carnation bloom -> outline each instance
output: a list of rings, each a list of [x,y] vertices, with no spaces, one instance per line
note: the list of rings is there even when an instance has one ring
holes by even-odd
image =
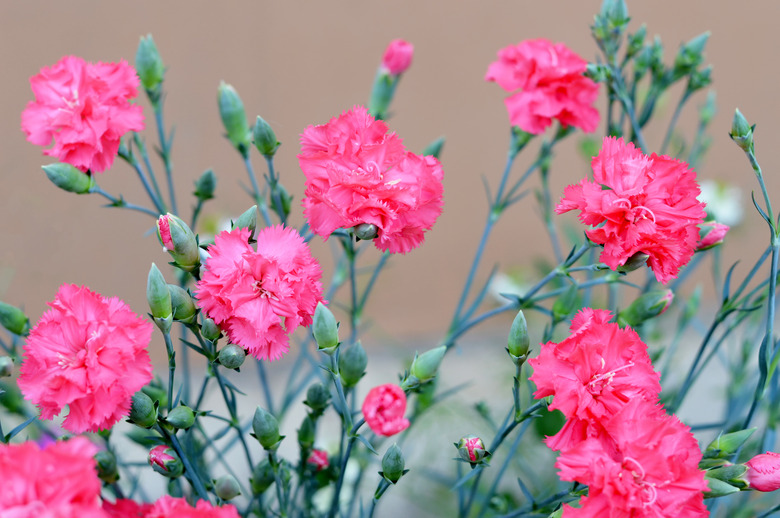
[[[238,512],[235,506],[228,504],[221,506],[215,506],[206,500],[199,500],[193,508],[184,498],[177,498],[167,495],[157,500],[144,517],[145,518],[240,518]]]
[[[589,436],[601,434],[602,430],[601,422],[615,414],[629,401],[637,398],[655,402],[660,391],[659,374],[654,371],[645,345],[636,333],[630,328],[621,329],[617,323],[609,323],[612,314],[608,311],[584,308],[573,319],[570,327],[572,335],[557,344],[550,341],[543,345],[539,355],[528,361],[534,370],[531,380],[536,384],[535,398],[554,396],[550,409],[558,409],[568,418],[567,423],[557,435],[547,439],[548,446],[555,450],[565,449]]]
[[[2,496],[0,500],[0,516],[24,518],[106,518],[107,514],[100,508],[101,483],[97,476],[94,455],[99,449],[84,437],[75,437],[67,441],[60,441],[42,449],[33,441],[17,444],[0,444],[0,480],[2,484]]]
[[[25,346],[18,384],[25,398],[38,405],[43,419],[51,419],[67,405],[70,410],[62,426],[73,433],[108,429],[129,413],[132,395],[152,379],[152,368],[147,349],[152,333],[152,324],[133,313],[125,303],[116,297],[106,298],[86,288],[63,283],[50,306],[30,333]]]
[[[289,335],[300,326],[310,326],[318,302],[322,301],[321,268],[302,238],[295,229],[278,225],[262,229],[257,236],[257,250],[248,244],[251,234],[250,229],[238,228],[230,232],[224,231],[215,237],[215,244],[207,249],[210,255],[205,264],[205,271],[196,286],[196,297],[200,306],[210,318],[226,330],[231,342],[243,346],[254,358],[273,360],[281,358],[289,349]]]
[[[766,453],[758,455],[754,457],[746,463],[747,469],[746,475],[750,488],[764,492],[771,492],[780,489],[780,454],[767,451]]]
[[[369,427],[377,434],[385,436],[391,436],[404,430],[411,424],[404,416],[407,402],[406,394],[399,386],[392,384],[385,384],[371,389],[367,395],[362,406],[362,412]]]
[[[402,39],[395,39],[390,42],[384,53],[382,60],[382,68],[392,75],[398,75],[404,72],[410,67],[413,56],[413,45]]]
[[[539,134],[552,124],[552,119],[557,119],[563,127],[573,126],[588,132],[594,132],[599,122],[599,112],[592,106],[598,96],[598,84],[583,75],[588,63],[561,43],[554,44],[544,39],[536,39],[505,47],[498,52],[498,60],[490,64],[484,80],[497,82],[507,92],[518,91],[505,100],[511,124],[531,134]]]
[[[645,155],[631,143],[625,143],[622,138],[604,137],[602,150],[592,161],[594,180],[583,179],[579,184],[566,187],[564,195],[555,210],[560,214],[579,208],[581,222],[594,227],[586,232],[591,241],[605,246],[599,259],[613,270],[622,265],[637,252],[649,255],[647,262],[659,282],[666,283],[677,276],[679,269],[689,261],[699,240],[698,226],[705,216],[704,205],[696,199],[700,192],[696,179],[696,173],[684,162],[665,156]]]
[[[317,449],[313,449],[310,454],[307,460],[307,463],[315,467],[316,471],[320,471],[327,468],[329,464],[327,452],[323,450]]]
[[[76,56],[65,56],[53,66],[42,68],[39,74],[29,79],[36,100],[29,102],[21,117],[22,130],[26,133],[28,142],[46,147],[54,140],[53,147],[43,152],[83,171],[102,172],[110,167],[117,153],[121,137],[129,131],[139,131],[145,127],[141,106],[129,103],[137,94],[139,79],[134,69],[125,60],[118,63],[90,63]]]
[[[146,503],[138,503],[129,499],[117,499],[115,503],[103,500],[103,509],[107,512],[109,517],[114,518],[145,518],[147,514],[152,508],[152,504]]]
[[[425,231],[431,228],[442,210],[443,172],[437,159],[431,156],[421,156],[406,151],[400,138],[394,133],[389,133],[385,122],[376,120],[361,106],[357,106],[324,125],[307,127],[301,137],[302,149],[297,159],[306,178],[305,196],[303,200],[304,213],[314,233],[326,239],[338,228],[351,228],[362,224],[375,225],[376,231],[375,247],[393,253],[405,253],[422,244]]]

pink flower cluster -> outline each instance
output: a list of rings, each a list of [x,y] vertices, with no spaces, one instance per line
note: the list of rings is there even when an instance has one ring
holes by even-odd
[[[257,236],[257,250],[249,244],[250,230],[243,228],[222,232],[215,237],[215,244],[207,249],[210,255],[205,264],[205,272],[196,286],[196,297],[200,306],[210,318],[225,329],[231,342],[243,346],[254,358],[273,360],[281,358],[289,349],[289,335],[300,326],[310,326],[318,302],[323,301],[320,265],[312,255],[307,244],[295,229],[278,225],[262,229]]]
[[[583,179],[579,184],[568,186],[555,210],[559,214],[578,209],[582,223],[595,227],[587,231],[588,238],[604,247],[600,260],[614,270],[639,253],[649,255],[647,262],[659,282],[666,283],[677,276],[679,269],[690,260],[699,242],[699,226],[705,217],[704,204],[696,199],[700,192],[695,173],[686,163],[667,156],[645,155],[630,142],[625,143],[622,138],[605,137],[601,151],[592,161],[594,180]]]
[[[30,332],[25,346],[18,384],[25,398],[39,406],[42,419],[51,419],[67,405],[70,411],[63,423],[64,428],[74,433],[108,429],[129,413],[132,395],[152,379],[152,368],[147,349],[152,333],[152,324],[137,315],[119,298],[106,298],[84,287],[63,283],[49,309]]]
[[[498,53],[498,60],[490,64],[484,80],[494,81],[507,92],[517,91],[505,100],[511,124],[531,134],[541,134],[556,118],[563,127],[570,126],[579,128],[586,132],[594,132],[598,125],[600,115],[593,105],[598,96],[599,85],[583,75],[588,63],[562,43],[554,44],[544,38],[524,41],[501,49]]]
[[[634,331],[609,322],[611,315],[608,311],[585,308],[572,320],[570,336],[558,344],[550,342],[543,345],[538,357],[528,361],[535,370],[531,378],[537,385],[536,398],[554,396],[550,409],[559,409],[568,419],[560,433],[546,439],[548,446],[561,452],[556,463],[561,479],[580,482],[589,486],[588,496],[582,498],[580,508],[564,507],[563,517],[621,516],[644,517],[671,516],[687,518],[709,516],[703,504],[703,493],[707,488],[703,472],[697,468],[702,455],[690,429],[673,416],[668,415],[658,402],[659,376],[653,369],[646,346]]]
[[[123,499],[118,500],[113,504],[106,502],[104,506],[110,518],[240,518],[235,506],[228,504],[221,506],[215,506],[204,500],[199,500],[193,508],[184,498],[177,498],[165,495],[153,504],[140,504],[131,500]]]
[[[410,424],[409,420],[404,418],[407,402],[406,394],[398,385],[386,384],[371,389],[367,395],[362,406],[362,412],[368,425],[377,435],[392,436],[408,428]]]
[[[65,56],[53,66],[42,68],[39,74],[29,79],[36,101],[30,101],[22,114],[21,125],[30,143],[47,147],[54,139],[54,146],[43,153],[84,171],[102,172],[111,166],[117,153],[121,137],[129,131],[140,131],[145,127],[141,106],[129,103],[137,94],[139,79],[134,68],[125,61],[117,63],[90,63],[79,57]]]
[[[396,133],[389,133],[385,123],[374,119],[363,106],[357,106],[324,125],[307,127],[301,136],[301,152],[298,156],[300,166],[306,178],[306,189],[303,201],[304,213],[313,232],[326,239],[337,229],[354,227],[363,224],[374,225],[377,230],[375,246],[381,250],[393,253],[405,253],[422,244],[425,232],[432,227],[442,210],[443,172],[439,161],[431,156],[420,156],[406,150]]]

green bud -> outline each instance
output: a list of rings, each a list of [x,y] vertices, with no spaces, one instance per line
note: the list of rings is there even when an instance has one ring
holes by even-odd
[[[646,25],[643,24],[637,31],[637,32],[628,36],[627,57],[632,57],[637,54],[642,50],[644,45],[644,41],[646,37]]]
[[[704,499],[715,498],[724,496],[735,493],[740,491],[740,489],[728,483],[716,478],[711,478],[708,476],[710,471],[704,473],[709,488],[704,493]]]
[[[104,482],[110,484],[115,483],[119,478],[116,456],[111,451],[103,450],[98,452],[95,456],[98,477]]]
[[[254,415],[252,425],[255,437],[261,445],[267,450],[272,450],[277,447],[282,438],[279,433],[279,428],[277,419],[271,414],[262,408],[258,406]]]
[[[661,314],[667,309],[674,299],[674,293],[670,290],[659,290],[646,293],[635,300],[624,310],[619,312],[617,320],[621,326],[627,326],[636,327],[644,322]]]
[[[253,205],[233,222],[232,229],[241,228],[247,228],[250,232],[250,239],[254,239],[255,232],[257,225],[257,217],[258,213],[256,205]]]
[[[193,194],[199,201],[204,202],[207,200],[214,198],[214,193],[216,186],[217,179],[215,173],[210,168],[201,175],[195,183],[195,190]]]
[[[367,363],[367,356],[365,351],[359,341],[349,348],[343,351],[339,356],[338,365],[342,383],[346,387],[351,387],[357,384],[359,380],[364,376]]]
[[[720,435],[707,446],[703,453],[703,458],[726,458],[732,455],[747,441],[757,428],[752,428]]]
[[[708,481],[714,479],[729,483],[731,485],[741,489],[747,489],[749,485],[748,481],[745,475],[748,469],[747,465],[741,464],[736,464],[736,465],[728,463],[726,465],[707,470],[705,475]]]
[[[191,324],[195,323],[197,315],[197,309],[190,294],[182,288],[176,285],[168,284],[168,288],[170,295],[173,319],[187,324]]]
[[[293,197],[289,193],[282,183],[276,182],[269,196],[272,204],[276,210],[274,199],[274,196],[278,196],[281,205],[281,209],[285,217],[289,216],[291,210]]]
[[[244,348],[238,345],[229,343],[219,351],[218,358],[220,364],[229,369],[238,369],[244,363],[246,356],[246,352]]]
[[[527,328],[527,323],[522,310],[520,310],[514,319],[509,333],[507,349],[514,363],[521,365],[526,361],[530,347],[530,341]]]
[[[153,402],[157,402],[159,406],[167,407],[167,388],[164,388],[159,378],[156,378],[149,384],[143,387],[141,391],[149,397]]]
[[[359,240],[371,240],[375,239],[378,235],[378,227],[373,224],[363,223],[353,228],[355,235]]]
[[[148,275],[146,295],[151,314],[156,325],[164,332],[170,332],[172,321],[173,319],[171,297],[167,284],[162,274],[153,262]]]
[[[703,59],[702,53],[710,35],[709,31],[695,37],[688,42],[681,46],[675,59],[673,70],[674,77],[678,78],[695,70],[698,65],[702,63]]]
[[[305,402],[304,403],[312,409],[313,415],[318,416],[328,407],[331,398],[331,394],[328,387],[321,383],[316,383],[308,388]]]
[[[578,299],[578,288],[576,284],[571,284],[555,301],[552,307],[553,317],[556,321],[560,322],[566,319],[569,315],[575,311]]]
[[[182,474],[184,469],[182,461],[178,457],[173,449],[164,445],[160,445],[151,449],[149,453],[148,461],[154,471],[168,478],[177,478]]]
[[[623,265],[619,265],[617,269],[618,272],[625,273],[631,272],[643,267],[647,266],[647,260],[649,257],[649,255],[641,252],[636,252],[626,260],[626,261]]]
[[[460,458],[472,464],[472,467],[481,462],[491,454],[486,449],[484,443],[481,438],[473,435],[468,435],[461,438],[459,442],[454,444],[456,445]]]
[[[214,481],[214,487],[216,495],[221,499],[225,501],[228,501],[241,494],[240,487],[237,480],[232,475],[224,475]]]
[[[608,22],[610,29],[619,29],[626,25],[630,19],[628,13],[627,5],[626,5],[625,0],[603,0],[600,15]]]
[[[388,481],[394,484],[409,470],[404,470],[405,464],[403,455],[399,447],[395,444],[392,444],[385,453],[382,459],[382,470],[381,475]]]
[[[213,319],[207,317],[203,319],[201,326],[201,333],[203,337],[212,342],[217,340],[221,336],[221,331]]]
[[[250,485],[252,489],[253,495],[257,496],[265,492],[275,481],[275,476],[271,465],[268,459],[265,459],[256,465],[253,471],[252,476],[250,479]]]
[[[176,216],[169,213],[159,217],[157,223],[158,233],[158,237],[166,252],[168,252],[174,260],[176,266],[185,271],[191,272],[200,266],[200,253],[196,236],[192,231],[189,226]]]
[[[280,145],[272,128],[262,117],[257,116],[253,131],[254,142],[255,146],[262,155],[268,158],[272,158]]]
[[[739,109],[736,109],[734,114],[730,136],[733,141],[745,152],[752,152],[753,148],[753,134],[755,126],[750,126],[745,118],[742,114]]]
[[[58,187],[66,191],[78,194],[87,194],[96,184],[92,176],[79,170],[70,164],[62,163],[54,163],[42,167],[48,178]]]
[[[708,86],[712,83],[711,75],[712,71],[712,66],[707,66],[705,69],[693,71],[690,75],[687,87],[687,92],[695,92]]]
[[[701,106],[699,114],[699,118],[702,125],[706,125],[710,123],[715,115],[717,110],[716,101],[716,96],[715,92],[711,90],[708,93],[705,103]]]
[[[595,82],[600,83],[605,83],[610,79],[611,75],[611,70],[607,66],[599,64],[593,63],[589,63],[586,68],[584,75],[589,78]]]
[[[338,329],[338,325],[334,316],[330,309],[321,302],[318,302],[313,319],[312,330],[314,338],[317,343],[319,350],[329,355],[334,354],[339,344]]]
[[[226,135],[233,145],[242,155],[246,156],[249,148],[250,140],[250,132],[247,121],[243,104],[235,89],[230,85],[223,82],[220,85],[218,91],[218,105],[221,118],[226,131]]]
[[[6,303],[0,301],[0,324],[10,332],[17,335],[25,335],[29,329],[29,319],[21,309]]]
[[[316,429],[315,423],[311,417],[308,414],[303,420],[300,428],[298,431],[298,442],[302,448],[311,448],[314,444]]]
[[[141,36],[135,59],[135,68],[143,86],[148,91],[156,91],[164,79],[165,68],[151,34],[149,34],[145,37]]]
[[[0,356],[0,378],[5,377],[10,377],[13,373],[13,367],[14,363],[12,358],[8,356]]]
[[[429,144],[422,152],[422,156],[432,156],[439,159],[444,145],[446,140],[444,136],[441,136]]]
[[[195,414],[192,409],[184,405],[181,405],[171,410],[165,420],[167,423],[177,429],[188,429],[195,423]]]
[[[139,391],[132,396],[129,420],[133,423],[144,428],[150,428],[157,422],[157,410],[151,398],[143,392]]]
[[[410,374],[418,379],[422,383],[429,381],[435,377],[439,367],[447,350],[446,346],[441,346],[425,352],[421,355],[416,355],[410,368]]]
[[[512,126],[511,131],[510,156],[514,157],[532,140],[535,135],[524,131],[516,126]]]

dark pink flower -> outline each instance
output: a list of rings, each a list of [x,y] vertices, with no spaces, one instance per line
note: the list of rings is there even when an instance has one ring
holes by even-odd
[[[407,401],[406,394],[399,386],[392,384],[385,384],[371,389],[367,395],[362,406],[362,412],[369,427],[378,435],[391,436],[407,428],[411,424],[404,416]]]
[[[432,227],[442,210],[443,174],[440,163],[433,156],[419,156],[407,151],[395,133],[389,133],[384,122],[375,120],[363,106],[357,106],[324,125],[307,127],[301,137],[302,148],[298,159],[306,180],[306,189],[303,201],[304,212],[313,232],[327,239],[336,229],[355,227],[362,224],[375,225],[377,232],[375,247],[394,253],[405,253],[421,244],[426,231]]]
[[[708,221],[699,225],[700,233],[700,239],[696,246],[696,251],[703,251],[714,247],[722,243],[726,235],[730,228],[728,225],[723,224],[712,221]]]
[[[117,499],[114,503],[104,500],[103,503],[103,510],[107,512],[110,518],[145,518],[147,514],[152,508],[152,504],[146,503],[138,503],[129,499]]]
[[[325,469],[329,466],[328,455],[326,451],[318,449],[313,449],[310,454],[307,460],[307,463],[315,467],[316,471],[320,471]]]
[[[236,507],[228,503],[222,506],[215,506],[205,500],[199,500],[193,508],[184,498],[177,498],[167,495],[157,500],[147,513],[144,518],[240,518]]]
[[[130,102],[137,94],[139,79],[134,69],[125,60],[118,63],[90,63],[76,56],[65,56],[53,66],[42,68],[39,74],[29,80],[36,99],[28,104],[22,115],[22,128],[30,142],[37,145],[48,146],[54,139],[54,146],[43,153],[85,171],[102,172],[111,166],[117,153],[121,137],[129,131],[141,131],[144,127],[144,118],[141,107]]]
[[[780,454],[767,451],[766,453],[757,455],[744,464],[748,467],[746,474],[747,479],[751,488],[763,492],[771,492],[780,489]]]
[[[392,75],[398,75],[406,71],[411,64],[413,56],[413,45],[402,39],[396,39],[391,41],[386,49],[382,59],[382,68]]]
[[[497,82],[504,90],[515,93],[505,100],[511,124],[531,134],[539,134],[552,124],[552,119],[557,119],[563,127],[573,126],[588,132],[595,131],[599,121],[599,112],[592,106],[598,96],[598,84],[582,75],[588,63],[561,43],[554,44],[545,39],[525,40],[516,45],[505,47],[498,52],[498,59],[489,66],[484,80]]]
[[[312,255],[308,246],[295,229],[280,225],[264,228],[257,236],[257,250],[249,245],[250,231],[245,228],[222,232],[215,237],[215,244],[207,249],[210,255],[205,264],[205,272],[196,286],[196,296],[201,309],[227,332],[231,342],[243,346],[254,358],[273,360],[281,358],[289,349],[289,335],[300,326],[310,326],[318,302],[322,301],[321,267]]]
[[[605,246],[599,259],[614,270],[639,252],[649,255],[647,262],[661,283],[666,283],[677,276],[679,269],[689,261],[699,240],[698,226],[705,216],[704,205],[696,199],[700,192],[695,173],[686,163],[665,156],[645,155],[631,143],[624,143],[623,138],[604,137],[602,150],[592,161],[594,180],[583,179],[579,184],[566,187],[564,195],[555,210],[559,214],[578,209],[582,223],[594,227],[586,232],[592,241]]]
[[[97,475],[94,455],[99,449],[84,437],[75,437],[67,441],[60,441],[42,449],[32,441],[19,444],[0,444],[0,480],[2,484],[0,503],[0,516],[26,518],[50,517],[65,518],[105,518],[109,516],[100,508],[101,483]]]
[[[152,333],[152,324],[133,313],[125,303],[116,297],[106,298],[86,287],[63,284],[46,312],[29,334],[25,348],[18,384],[25,398],[38,405],[43,419],[51,419],[67,405],[70,410],[62,426],[73,433],[106,430],[128,414],[132,395],[152,379],[152,368],[147,349]]]

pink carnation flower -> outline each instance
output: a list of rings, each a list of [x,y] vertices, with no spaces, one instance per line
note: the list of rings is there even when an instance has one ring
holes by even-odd
[[[541,347],[540,355],[528,361],[535,371],[530,379],[536,384],[535,398],[554,396],[550,409],[558,409],[568,418],[565,426],[558,434],[547,439],[547,445],[554,450],[565,449],[591,436],[603,433],[601,422],[616,414],[629,401],[636,398],[656,402],[660,391],[659,374],[654,371],[645,345],[637,334],[630,328],[621,329],[617,323],[609,323],[612,314],[608,311],[584,308],[573,319],[571,325],[571,336],[559,343],[548,342]]]
[[[150,510],[152,509],[152,504],[144,503],[138,503],[129,499],[117,499],[115,503],[103,500],[103,508],[108,514],[109,518],[145,518]]]
[[[0,444],[0,479],[2,486],[0,501],[0,516],[24,518],[105,518],[109,516],[100,508],[101,483],[97,476],[94,455],[99,449],[84,437],[75,437],[67,441],[60,441],[42,449],[32,441],[19,444]]]
[[[29,79],[36,100],[29,102],[21,117],[22,130],[26,133],[28,142],[46,147],[54,140],[54,146],[43,153],[85,171],[102,172],[111,166],[117,153],[121,137],[129,131],[140,131],[145,127],[141,106],[129,103],[137,94],[139,79],[133,67],[123,60],[118,63],[89,63],[76,56],[65,56],[53,66],[42,68],[39,74]]]
[[[588,63],[561,43],[553,44],[546,39],[525,40],[517,45],[505,47],[498,52],[498,60],[490,64],[484,80],[497,82],[507,92],[518,91],[505,100],[511,124],[531,134],[541,134],[556,118],[563,127],[573,126],[588,132],[594,132],[599,122],[599,112],[592,106],[598,96],[598,84],[582,75]]]
[[[392,75],[398,75],[404,72],[410,67],[413,56],[413,45],[402,39],[396,39],[391,41],[386,49],[382,59],[382,68]]]
[[[362,406],[362,412],[368,425],[377,435],[392,436],[408,428],[410,422],[403,417],[406,409],[407,399],[405,393],[399,386],[392,384],[385,384],[371,389],[367,395]]]
[[[51,419],[67,405],[70,410],[62,426],[73,433],[108,429],[129,413],[132,395],[152,379],[152,368],[147,349],[152,333],[152,324],[133,313],[125,303],[116,297],[106,298],[84,287],[63,283],[49,309],[30,332],[25,346],[18,384],[25,398],[39,406],[42,419]]]
[[[583,179],[579,184],[566,187],[564,195],[555,210],[559,214],[578,209],[582,223],[594,227],[586,232],[592,241],[605,246],[599,259],[613,270],[622,265],[635,254],[643,253],[649,256],[647,261],[659,282],[666,283],[677,276],[679,269],[690,261],[699,240],[699,226],[705,216],[704,205],[696,199],[700,192],[695,173],[686,163],[666,156],[645,155],[631,143],[624,143],[623,138],[604,137],[602,150],[592,161],[594,180]]]
[[[747,479],[751,488],[763,492],[771,492],[780,489],[780,454],[768,451],[766,453],[755,456],[745,464],[748,468],[746,474]]]
[[[226,330],[231,342],[243,346],[254,358],[273,360],[281,358],[289,349],[289,335],[300,326],[310,326],[318,302],[322,301],[321,267],[296,229],[279,226],[265,227],[257,236],[257,251],[249,245],[250,230],[243,228],[222,232],[215,237],[215,244],[207,249],[210,255],[205,264],[205,272],[196,286],[196,297],[200,306],[210,318]]]
[[[312,465],[316,471],[320,471],[326,469],[329,465],[328,455],[326,451],[318,449],[313,449],[310,454],[307,460],[307,464]]]
[[[184,498],[177,498],[167,495],[156,501],[151,509],[145,514],[144,518],[240,518],[238,512],[235,506],[228,504],[221,506],[215,506],[205,500],[199,500],[193,508]]]
[[[306,180],[305,197],[302,202],[305,215],[314,233],[326,239],[338,228],[350,228],[362,224],[376,225],[375,247],[393,253],[405,253],[420,245],[424,239],[424,233],[432,227],[442,210],[443,185],[443,171],[437,159],[431,156],[421,156],[406,151],[400,138],[394,133],[389,133],[384,122],[375,120],[363,106],[357,106],[324,125],[307,127],[301,137],[302,149],[298,159]]]

